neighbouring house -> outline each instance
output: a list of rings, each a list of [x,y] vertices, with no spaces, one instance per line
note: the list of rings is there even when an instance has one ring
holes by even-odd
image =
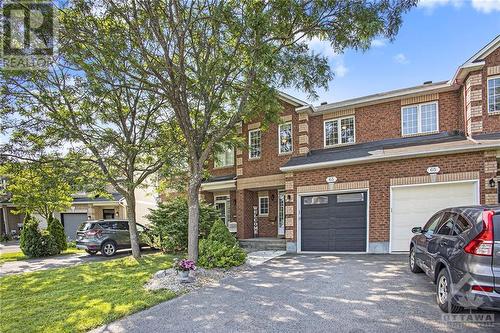
[[[108,190],[110,197],[90,197],[85,193],[78,193],[73,195],[73,202],[70,208],[63,212],[55,212],[54,217],[60,220],[64,226],[65,232],[69,240],[74,240],[76,236],[76,230],[81,223],[88,220],[99,219],[127,219],[127,202],[121,194],[114,192],[110,186]],[[8,197],[0,198],[0,232],[13,235],[19,235],[22,228],[24,218],[24,214],[15,214],[16,206],[9,201]],[[158,197],[154,187],[148,186],[136,190],[136,206],[137,222],[144,225],[150,224],[145,216],[149,214],[149,210],[157,207]],[[40,222],[40,228],[46,228],[46,221],[41,216],[37,216]]]
[[[228,149],[214,158],[210,166],[211,177],[202,184],[201,195],[221,211],[221,217],[242,242],[269,238],[281,241],[288,252],[363,252],[380,253],[408,251],[412,226],[423,226],[436,211],[449,206],[499,203],[500,120],[500,35],[459,67],[451,80],[443,82],[426,82],[421,85],[338,102],[313,106],[283,93],[279,94],[283,109],[281,121],[264,129],[259,119],[240,124],[238,131],[248,144],[246,149]]]

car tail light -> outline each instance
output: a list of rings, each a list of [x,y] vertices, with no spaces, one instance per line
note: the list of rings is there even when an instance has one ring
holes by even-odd
[[[101,236],[102,232],[102,230],[100,229],[92,229],[94,230],[90,230],[85,233],[86,236],[88,237],[92,237],[99,238]]]
[[[493,218],[494,212],[490,211],[484,211],[483,214],[483,230],[472,240],[465,246],[464,251],[471,254],[483,256],[492,256],[493,244]]]
[[[470,288],[475,291],[476,291],[493,292],[494,288],[490,286],[482,286],[478,285],[474,285]]]

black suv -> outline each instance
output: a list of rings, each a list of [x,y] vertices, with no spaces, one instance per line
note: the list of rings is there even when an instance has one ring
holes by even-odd
[[[440,211],[433,216],[423,228],[419,227],[412,228],[412,232],[416,234],[411,240],[410,247],[409,263],[411,271],[415,273],[425,272],[436,284],[436,299],[439,306],[444,312],[458,312],[465,308],[484,308],[500,310],[500,206],[473,206],[445,209]]]
[[[131,248],[129,229],[129,225],[127,220],[95,220],[85,222],[80,225],[77,231],[76,246],[77,248],[84,249],[89,254],[94,255],[99,251],[105,256],[113,256],[118,249]],[[147,238],[149,235],[149,230],[145,227],[136,223],[141,246],[147,246]]]

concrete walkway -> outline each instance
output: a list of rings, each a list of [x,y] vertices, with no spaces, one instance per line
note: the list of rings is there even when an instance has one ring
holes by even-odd
[[[20,252],[19,241],[8,241],[10,242],[0,243],[0,254]]]
[[[441,332],[499,332],[500,313],[496,313],[496,327],[485,328],[473,323],[448,323],[435,303],[434,286],[424,274],[412,274],[407,267],[407,255],[331,255],[327,256],[299,255],[279,257],[244,272],[235,277],[225,279],[219,286],[202,289],[163,303],[92,331],[93,333],[114,332],[301,332],[346,332],[350,333],[377,332],[420,332],[424,333]]]

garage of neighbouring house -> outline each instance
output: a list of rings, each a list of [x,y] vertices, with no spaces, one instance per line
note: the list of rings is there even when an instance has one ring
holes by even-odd
[[[310,195],[301,195],[300,228],[300,233],[298,238],[300,241],[300,251],[325,252],[367,252],[368,213],[367,215],[368,200],[367,192],[351,192],[349,193],[342,193]]]
[[[433,214],[442,209],[455,206],[462,206],[479,204],[479,185],[478,181],[461,181],[435,184],[425,184],[394,186],[391,187],[391,209],[390,252],[404,251],[408,251],[409,242],[412,236],[411,229],[416,226],[422,227],[425,223]]]
[[[73,240],[76,238],[76,233],[78,228],[80,224],[88,220],[87,215],[87,213],[62,213],[61,216],[61,221],[64,227],[65,233],[68,238],[68,239]]]

